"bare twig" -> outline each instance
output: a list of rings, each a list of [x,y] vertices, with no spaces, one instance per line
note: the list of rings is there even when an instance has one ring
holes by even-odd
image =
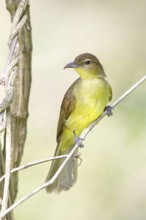
[[[6,177],[5,178],[2,203],[1,210],[1,212],[5,211],[7,207],[8,202],[9,190],[10,173],[11,165],[11,125],[10,106],[13,96],[13,87],[14,81],[16,74],[17,67],[13,67],[13,68],[10,73],[6,70],[9,70],[9,66],[11,65],[11,61],[13,60],[13,55],[15,50],[17,38],[15,38],[10,49],[10,52],[8,57],[7,64],[8,67],[6,67],[4,78],[5,78],[6,92],[6,97],[5,97],[0,105],[0,120],[2,124],[1,127],[4,128],[4,120],[3,118],[4,114],[4,110],[6,110],[6,142],[5,146],[6,150],[5,169],[6,169],[5,174]]]
[[[5,211],[7,207],[8,202],[9,188],[10,175],[11,163],[11,129],[10,112],[10,108],[8,108],[7,111],[6,116],[7,114],[6,127],[6,151],[5,168],[5,178],[4,187],[2,203],[1,212]]]
[[[15,28],[18,24],[20,21],[23,14],[25,10],[27,5],[28,5],[29,1],[30,0],[21,0],[17,8],[17,10],[15,14],[15,16],[12,23],[12,29],[16,29]]]
[[[77,143],[67,156],[66,158],[61,165],[53,177],[47,182],[37,188],[27,195],[22,198],[11,206],[6,210],[5,211],[1,213],[0,217],[2,218],[7,214],[18,206],[31,197],[40,191],[45,188],[49,185],[53,183],[60,173],[68,161],[72,156],[78,147]]]
[[[10,49],[5,69],[0,78],[0,84],[4,84],[5,86],[6,81],[9,79],[9,83],[8,84],[6,91],[6,97],[5,97],[0,105],[0,113],[4,111],[5,109],[9,107],[12,101],[13,95],[13,88],[12,90],[9,86],[10,84],[12,88],[11,78],[12,79],[13,79],[13,83],[16,76],[17,70],[16,66],[18,62],[18,57],[19,49],[16,45],[18,41],[18,35],[23,26],[26,23],[27,17],[25,14],[21,19],[21,17],[25,9],[27,4],[28,4],[28,0],[25,0],[21,1],[16,12],[12,25],[12,30],[9,38],[9,42],[8,44],[10,48]],[[3,114],[0,114],[0,121],[4,121],[3,118]],[[0,131],[3,131],[4,125],[2,125]],[[10,80],[9,77],[11,74],[11,76]]]
[[[24,165],[14,168],[9,172],[11,173],[18,172],[18,171],[26,169],[32,166],[47,162],[58,159],[66,158],[68,155],[59,155],[61,156],[57,156],[53,157],[40,160],[28,163]],[[5,175],[3,175],[0,179],[0,183],[5,177]]]
[[[2,218],[3,217],[18,206],[25,201],[43,189],[47,187],[54,182],[66,164],[70,158],[71,158],[78,147],[78,144],[76,144],[67,156],[65,160],[64,160],[62,164],[52,178],[47,182],[37,188],[31,192],[30,193],[19,200],[14,204],[8,208],[8,209],[1,213],[0,217]],[[115,101],[111,106],[113,109],[132,92],[141,84],[146,80],[146,75],[142,78],[136,83],[128,90]],[[80,136],[80,144],[84,140],[87,135],[93,128],[107,113],[107,111],[104,111],[101,116],[86,129],[84,130]]]
[[[8,44],[9,45],[11,45],[11,43],[15,36],[18,35],[24,24],[26,23],[27,17],[25,14],[20,21],[14,29],[12,29],[12,32],[9,39]]]
[[[16,35],[18,34],[24,24],[25,24],[27,17],[25,14],[23,17],[23,14],[29,1],[27,0],[21,0],[16,11],[14,19],[13,19],[11,32],[8,43],[8,45],[11,45],[11,43]]]
[[[13,98],[13,91],[14,93],[13,87],[14,81],[17,74],[17,71],[18,69],[16,65],[11,72],[10,76],[9,77],[7,85],[8,83],[8,85],[6,89],[6,95],[5,97],[0,104],[0,113],[1,113],[6,109],[9,107],[12,102]]]
[[[122,101],[131,93],[146,80],[146,75],[144,76],[131,87],[116,100],[110,107],[113,109]],[[85,138],[90,131],[103,117],[105,117],[106,114],[107,116],[107,110],[105,110],[98,119],[93,122],[93,124],[92,122],[86,130],[85,128],[86,132],[84,137],[84,134],[83,137],[82,136],[81,134],[81,138],[83,138]]]
[[[5,127],[4,113],[4,111],[0,113],[0,133],[2,133],[4,131]]]
[[[138,81],[129,89],[115,101],[111,106],[113,108],[117,105],[124,99],[132,92],[146,80],[146,75],[144,76]]]
[[[20,171],[28,168],[32,166],[41,164],[47,162],[54,160],[66,158],[68,155],[58,155],[60,156],[55,156],[53,157],[40,160],[28,163],[18,167],[13,168],[10,172],[12,175],[12,173]],[[80,158],[81,154],[82,153],[77,153],[79,154],[72,156],[75,158]],[[5,179],[5,175],[3,175],[2,177],[1,175],[0,182],[4,179]]]
[[[13,56],[16,46],[16,42],[17,44],[18,37],[15,37],[13,40],[13,41],[10,47],[9,53],[6,64],[5,69],[1,75],[0,80],[0,84],[1,84],[5,85],[6,81],[6,79],[14,66],[14,65],[11,64],[12,58],[13,60]]]

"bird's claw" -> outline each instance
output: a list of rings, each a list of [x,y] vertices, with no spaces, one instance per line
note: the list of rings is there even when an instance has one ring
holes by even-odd
[[[74,157],[74,160],[78,159],[79,161],[77,165],[80,166],[82,162],[81,153],[77,152],[78,153],[75,153],[73,157]]]
[[[112,109],[114,109],[110,106],[106,106],[104,110],[105,111],[107,111],[107,114],[109,117],[113,115]]]
[[[80,148],[84,147],[83,143],[81,142],[85,139],[83,138],[77,137],[74,129],[73,131],[74,139],[76,143]]]

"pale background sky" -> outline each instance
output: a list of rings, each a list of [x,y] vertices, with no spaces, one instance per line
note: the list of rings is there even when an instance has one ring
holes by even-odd
[[[33,43],[32,78],[32,86],[30,99],[28,127],[28,134],[22,163],[28,162],[47,157],[52,156],[54,152],[56,144],[56,129],[61,101],[65,92],[70,85],[78,76],[73,70],[63,70],[64,66],[78,55],[85,52],[90,52],[97,56],[103,65],[109,81],[113,89],[113,101],[134,83],[146,74],[146,14],[145,10],[146,6],[146,1],[128,0],[111,1],[103,0],[87,0],[81,1],[59,0],[49,1],[32,0],[30,3]],[[78,180],[74,187],[69,191],[58,194],[47,194],[44,190],[16,209],[15,213],[16,219],[27,220],[25,219],[46,220],[72,220],[76,219],[93,220],[146,220],[146,116],[146,85],[145,83],[127,98],[115,109],[113,117],[103,119],[97,127],[90,133],[85,142],[85,147],[81,150],[83,162],[79,167]],[[44,164],[21,172],[18,199],[43,183],[49,169],[49,164]],[[9,14],[5,8],[5,2],[0,0],[0,25],[1,29],[0,40],[0,71],[3,71],[8,52],[7,42],[10,31],[10,21]]]

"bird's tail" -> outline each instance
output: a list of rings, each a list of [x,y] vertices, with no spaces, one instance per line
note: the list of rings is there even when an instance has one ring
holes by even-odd
[[[77,159],[71,157],[59,175],[55,181],[50,185],[46,188],[46,191],[50,193],[50,192],[54,191],[59,192],[63,190],[67,190],[71,187],[72,187],[75,182],[76,182],[77,176]],[[48,175],[46,179],[46,181],[50,180],[54,175],[58,169],[61,165],[64,160],[65,159],[57,159],[52,162],[50,170]],[[57,146],[57,150],[58,149],[54,156],[63,155],[65,155],[69,153],[73,146],[70,147],[70,148],[63,150],[62,151],[60,146]],[[77,153],[76,151],[75,155]]]

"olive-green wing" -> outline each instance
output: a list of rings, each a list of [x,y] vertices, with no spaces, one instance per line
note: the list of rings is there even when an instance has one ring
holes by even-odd
[[[113,100],[112,99],[112,89],[110,85],[109,84],[110,88],[110,92],[109,101]]]
[[[59,142],[59,138],[61,135],[65,121],[65,119],[66,121],[73,110],[75,106],[75,101],[76,101],[74,93],[74,88],[78,83],[80,79],[79,79],[75,81],[67,91],[63,99],[61,107],[59,119],[58,123],[57,132],[57,142]]]

